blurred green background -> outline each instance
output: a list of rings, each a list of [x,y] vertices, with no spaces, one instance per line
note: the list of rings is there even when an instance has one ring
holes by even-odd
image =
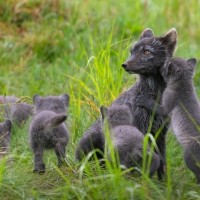
[[[172,27],[176,28],[178,32],[178,47],[175,56],[180,56],[186,59],[193,57],[200,58],[199,44],[200,36],[200,26],[199,22],[200,14],[199,10],[200,6],[200,1],[196,0],[186,1],[187,0],[177,1],[170,0],[161,2],[157,0],[152,1],[148,0],[105,1],[79,0],[67,1],[61,0],[2,0],[0,3],[0,58],[1,76],[0,81],[2,93],[9,95],[28,95],[32,97],[35,93],[40,93],[41,95],[56,94],[67,92],[67,86],[69,82],[63,74],[67,74],[73,76],[84,77],[80,73],[80,68],[86,67],[88,61],[92,56],[96,57],[99,52],[108,48],[109,44],[111,52],[109,56],[110,62],[110,67],[114,70],[121,70],[121,64],[118,59],[126,59],[129,55],[129,45],[137,40],[141,32],[147,27],[152,28],[156,36],[160,36],[168,31]],[[195,83],[199,86],[198,77],[199,69],[195,78]],[[123,53],[127,54],[122,57]],[[106,65],[106,63],[101,64]]]

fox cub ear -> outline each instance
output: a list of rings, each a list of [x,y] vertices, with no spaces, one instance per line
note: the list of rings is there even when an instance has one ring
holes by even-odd
[[[187,60],[187,64],[191,67],[193,71],[195,70],[197,62],[197,60],[198,59],[192,58]]]
[[[41,100],[41,96],[37,94],[36,93],[33,97],[33,99],[34,105],[40,98]]]
[[[68,94],[62,94],[64,95],[60,95],[59,98],[61,98],[61,99],[67,107],[69,105],[70,97]]]
[[[160,41],[167,49],[167,51],[170,57],[172,57],[176,49],[177,41],[178,37],[177,32],[175,28],[170,29],[164,36],[158,38],[159,41],[160,39]]]
[[[178,80],[180,77],[182,73],[182,69],[177,65],[172,62],[169,62],[165,65],[167,65],[168,70],[167,74],[168,72],[168,76],[173,77],[173,80]]]
[[[153,37],[153,33],[152,29],[148,28],[146,29],[141,33],[140,38],[141,39],[148,37],[146,38],[150,37]]]

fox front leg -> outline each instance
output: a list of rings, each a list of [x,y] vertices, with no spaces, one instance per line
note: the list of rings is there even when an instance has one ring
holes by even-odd
[[[143,95],[139,95],[136,100],[136,102],[137,106],[141,106],[146,108],[152,111],[154,107],[155,101],[150,99]]]
[[[151,110],[153,113],[154,109],[156,109],[155,112],[157,114],[163,117],[166,117],[167,114],[165,112],[164,107],[155,102],[154,100],[150,99],[143,95],[139,95],[136,100],[136,102],[137,106],[141,106],[146,108],[147,109]]]

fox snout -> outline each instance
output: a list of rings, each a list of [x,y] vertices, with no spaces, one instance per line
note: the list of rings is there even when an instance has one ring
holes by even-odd
[[[122,67],[125,69],[127,67],[127,63],[126,62],[122,64]]]

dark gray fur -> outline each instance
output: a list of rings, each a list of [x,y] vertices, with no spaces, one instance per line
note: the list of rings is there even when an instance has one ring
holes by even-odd
[[[54,149],[58,160],[58,167],[62,164],[65,157],[66,146],[67,146],[70,136],[69,132],[64,122],[67,118],[66,111],[67,106],[68,108],[69,100],[69,95],[67,94],[57,96],[50,96],[42,98],[38,95],[33,96],[34,106],[35,104],[34,116],[31,122],[29,129],[30,141],[30,145],[33,151],[34,155],[34,164],[35,164],[33,172],[41,174],[45,172],[45,165],[43,161],[43,153],[45,149]]]
[[[6,120],[2,123],[0,123],[0,157],[3,156],[8,153],[10,146],[11,130],[11,122],[10,120]]]
[[[106,130],[106,125],[108,122],[108,127],[111,135],[111,139],[115,153],[119,156],[119,163],[127,168],[136,167],[142,167],[143,157],[143,145],[144,135],[136,128],[132,126],[132,114],[130,106],[125,106],[113,105],[108,108],[101,106],[100,110],[101,112],[103,125],[102,130]],[[149,171],[149,175],[152,176],[157,170],[160,164],[160,160],[158,155],[153,152],[152,158]],[[150,147],[148,145],[148,149],[146,153],[147,157],[146,162],[147,166],[150,151]],[[110,151],[108,149],[108,157],[112,163],[110,155]],[[116,158],[117,161],[117,155]]]
[[[166,63],[161,69],[162,75],[167,84],[167,88],[165,90],[163,94],[162,100],[162,104],[156,106],[156,112],[160,115],[166,116],[169,115],[171,116],[171,122],[173,130],[179,142],[184,148],[184,159],[189,169],[195,174],[197,179],[197,183],[200,184],[200,126],[200,107],[198,99],[193,83],[193,78],[196,65],[196,59],[185,60],[181,58],[170,58]],[[139,106],[144,106],[149,109],[153,110],[154,104],[155,106],[155,101],[151,100],[144,96],[140,96],[137,101]]]
[[[144,134],[146,134],[149,126],[152,113],[150,110],[136,105],[136,100],[137,96],[142,94],[154,100],[160,95],[161,95],[166,86],[166,85],[158,69],[164,64],[166,60],[172,56],[175,50],[177,42],[177,33],[175,29],[172,29],[163,36],[161,37],[154,37],[151,29],[146,29],[141,35],[139,40],[134,46],[131,50],[131,57],[122,65],[125,70],[130,74],[134,73],[139,74],[139,80],[130,89],[126,91],[110,105],[122,105],[128,103],[132,104],[133,112],[133,120],[132,125],[134,126]],[[99,118],[83,135],[78,144],[76,152],[76,159],[81,161],[82,157],[94,149],[100,149],[103,153],[104,149],[104,136],[102,132]],[[158,176],[160,180],[164,172],[165,158],[165,136],[167,132],[168,128],[168,123],[163,128],[156,141],[158,147],[162,157],[160,166],[158,170]],[[154,136],[158,130],[163,124],[165,120],[162,116],[155,115],[151,131]],[[151,54],[145,55],[144,53],[146,49]],[[101,154],[98,155],[98,157],[101,158]]]
[[[18,125],[20,127],[25,124],[25,123],[29,117],[33,115],[33,110],[34,106],[23,102],[17,103],[15,102],[18,102],[19,98],[12,96],[0,96],[0,111],[3,112],[4,119],[10,119],[13,123]]]

